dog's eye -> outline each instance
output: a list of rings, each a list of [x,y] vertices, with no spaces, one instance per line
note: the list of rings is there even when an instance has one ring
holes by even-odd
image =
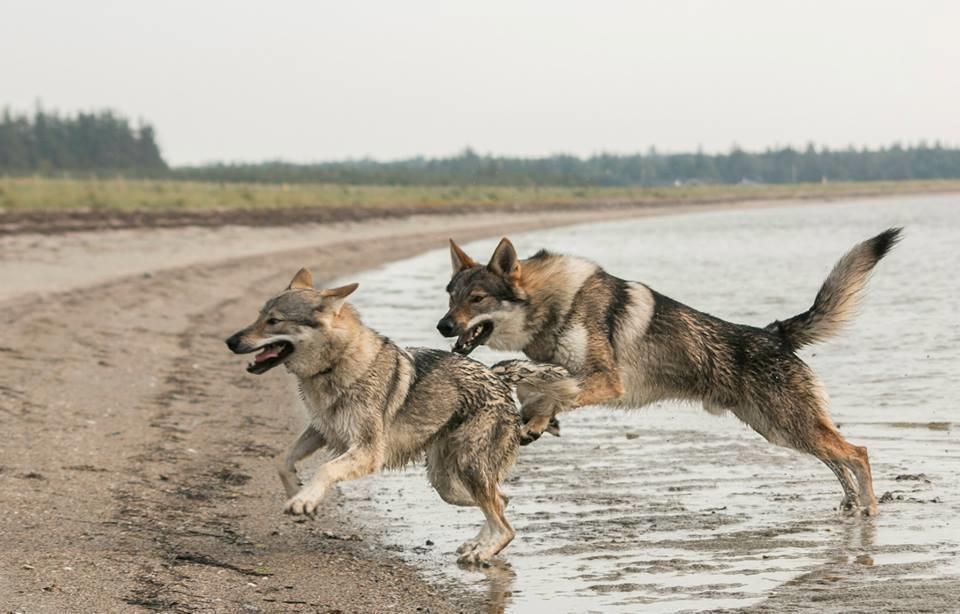
[[[481,295],[472,295],[469,300],[472,303],[478,303],[484,300],[485,296]]]
[[[280,323],[280,320],[276,318],[269,318],[266,322],[267,325],[275,325]]]

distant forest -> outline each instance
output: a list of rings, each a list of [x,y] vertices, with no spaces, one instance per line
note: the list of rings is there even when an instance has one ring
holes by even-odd
[[[16,114],[6,108],[0,119],[0,174],[78,172],[109,173],[123,172],[154,175],[168,173],[168,168],[156,144],[154,129],[146,123],[133,127],[128,120],[110,111],[103,111],[64,116],[38,109],[32,114]]]
[[[143,122],[134,127],[129,120],[113,112],[103,111],[64,116],[38,109],[33,114],[16,114],[7,109],[0,120],[0,175],[56,175],[145,176],[204,181],[274,183],[330,183],[366,185],[633,186],[652,186],[677,184],[798,183],[829,181],[854,181],[960,179],[960,149],[936,144],[897,145],[873,150],[850,148],[832,150],[811,145],[801,150],[788,147],[750,153],[735,147],[727,154],[649,152],[631,155],[597,155],[586,158],[564,155],[536,158],[515,158],[480,155],[469,148],[452,157],[428,159],[420,157],[386,162],[359,160],[305,164],[267,162],[256,164],[218,164],[170,169],[160,154],[153,127]]]
[[[876,150],[854,149],[832,150],[810,146],[802,151],[789,148],[750,153],[737,148],[726,154],[660,154],[654,151],[633,155],[598,155],[587,158],[560,155],[542,158],[510,158],[479,155],[469,149],[454,157],[433,159],[418,158],[389,162],[367,160],[305,164],[275,163],[216,165],[176,169],[177,176],[199,180],[290,183],[311,182],[376,185],[643,186],[682,184],[785,183],[835,181],[864,181],[960,178],[960,149],[921,144],[913,147],[894,146]]]

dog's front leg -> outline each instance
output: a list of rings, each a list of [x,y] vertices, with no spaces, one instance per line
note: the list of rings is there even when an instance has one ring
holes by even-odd
[[[613,370],[607,371],[593,371],[581,379],[580,386],[581,391],[576,400],[575,407],[598,404],[621,397],[624,393],[624,387],[618,374]],[[520,435],[521,445],[526,445],[538,439],[545,432],[553,432],[559,435],[559,423],[555,417],[557,412],[537,412],[536,403],[531,403],[531,408],[522,417],[524,422]]]
[[[577,397],[575,405],[566,409],[572,409],[590,405],[599,404],[619,398],[624,394],[624,387],[618,373],[612,372],[595,372],[583,378],[580,383],[581,392]],[[521,430],[520,439],[521,445],[526,445],[538,439],[545,431],[559,436],[560,425],[555,413],[532,413],[522,416],[524,424]]]
[[[576,403],[578,407],[599,404],[614,400],[624,395],[625,390],[619,371],[613,348],[607,339],[601,335],[593,334],[588,337],[587,348],[587,356],[580,373],[580,393]]]
[[[581,392],[577,400],[577,407],[599,404],[616,399],[624,395],[625,390],[619,374],[614,371],[593,372],[582,380]]]
[[[578,407],[599,404],[614,400],[624,395],[625,389],[619,373],[614,349],[608,339],[598,331],[589,331],[587,339],[586,358],[578,374],[580,378],[580,393],[576,403]]]
[[[322,447],[325,443],[323,436],[316,430],[312,426],[308,425],[295,441],[291,445],[285,454],[278,458],[277,471],[286,492],[288,498],[293,497],[300,489],[300,483],[296,473],[296,463],[309,456]]]
[[[312,515],[316,510],[320,502],[330,487],[340,481],[355,479],[375,472],[380,469],[382,463],[375,447],[367,445],[362,447],[352,447],[343,454],[321,466],[305,487],[287,501],[284,512],[296,515]]]

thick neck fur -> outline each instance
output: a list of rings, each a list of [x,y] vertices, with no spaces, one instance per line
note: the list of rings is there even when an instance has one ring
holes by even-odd
[[[366,373],[374,361],[383,342],[379,334],[362,323],[356,310],[351,305],[344,305],[338,315],[329,322],[329,328],[319,341],[300,344],[292,360],[288,361],[288,369],[299,378],[301,386],[320,386],[329,394],[336,390],[346,389]]]
[[[577,257],[551,254],[542,254],[521,262],[521,286],[527,296],[527,311],[525,327],[528,333],[528,338],[525,346],[511,349],[524,351],[532,356],[538,353],[540,344],[551,344],[554,336],[565,321],[577,293],[585,281],[599,270],[599,266],[592,262]]]

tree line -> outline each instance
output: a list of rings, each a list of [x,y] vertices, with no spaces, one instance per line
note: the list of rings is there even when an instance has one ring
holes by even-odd
[[[394,161],[356,160],[302,164],[278,161],[249,164],[223,164],[170,168],[161,155],[152,125],[141,122],[134,127],[129,120],[109,110],[62,116],[39,108],[32,114],[16,114],[6,108],[0,119],[0,174],[82,174],[145,176],[223,182],[294,183],[328,183],[368,185],[635,186],[652,186],[678,184],[789,183],[832,181],[851,181],[960,179],[960,149],[937,144],[893,145],[877,149],[854,148],[832,149],[810,145],[803,149],[785,147],[750,153],[736,146],[726,153],[660,153],[653,149],[643,154],[621,155],[601,154],[583,158],[567,155],[532,158],[481,155],[469,148],[454,156],[437,158],[418,157]]]
[[[153,126],[142,122],[133,127],[129,120],[109,110],[63,115],[38,109],[33,114],[15,113],[7,107],[0,118],[0,173],[7,174],[76,172],[146,174],[168,173],[169,168],[160,153]]]
[[[174,171],[177,176],[197,180],[294,183],[309,182],[379,185],[628,186],[649,186],[681,184],[786,183],[833,181],[862,181],[960,178],[960,150],[938,145],[920,144],[908,147],[896,146],[872,150],[851,148],[835,150],[810,146],[803,150],[784,148],[752,153],[735,148],[728,153],[716,154],[695,153],[661,154],[655,151],[633,155],[598,155],[584,158],[562,155],[539,158],[511,158],[480,155],[469,149],[456,156],[430,159],[420,157],[390,162],[363,160],[309,164],[270,162],[255,164],[224,164],[179,168]]]

